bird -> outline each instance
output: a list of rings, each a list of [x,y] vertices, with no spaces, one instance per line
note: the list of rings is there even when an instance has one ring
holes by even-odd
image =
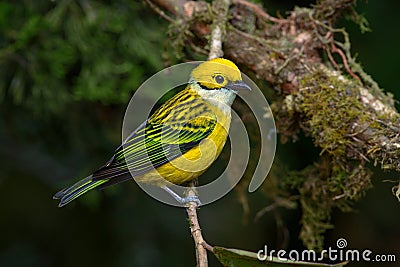
[[[226,142],[231,121],[231,106],[236,96],[239,91],[250,91],[251,87],[243,81],[239,68],[230,60],[223,58],[215,58],[201,63],[192,70],[186,87],[171,98],[150,115],[148,119],[129,135],[115,151],[113,155],[107,163],[87,177],[56,193],[52,198],[60,200],[58,206],[62,207],[69,203],[83,194],[95,188],[102,189],[114,184],[133,179],[137,182],[161,187],[173,196],[178,202],[185,203],[193,201],[201,204],[196,196],[181,197],[168,187],[168,182],[179,185],[184,184],[197,178],[214,162],[221,152]]]

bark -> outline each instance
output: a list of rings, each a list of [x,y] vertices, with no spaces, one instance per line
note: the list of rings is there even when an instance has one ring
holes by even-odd
[[[205,45],[216,29],[212,23],[218,20],[226,24],[220,28],[225,34],[222,44],[224,56],[238,64],[244,72],[253,71],[257,78],[268,81],[275,92],[275,98],[271,106],[273,111],[278,132],[283,142],[290,140],[296,141],[300,132],[312,137],[314,144],[321,149],[321,159],[312,166],[296,173],[289,177],[291,184],[299,190],[301,204],[303,211],[301,238],[309,248],[321,247],[321,234],[330,227],[329,220],[332,208],[337,207],[345,210],[353,200],[357,200],[371,185],[371,172],[366,167],[367,161],[386,169],[400,171],[400,116],[394,106],[394,101],[390,95],[384,93],[377,84],[362,68],[351,55],[349,37],[345,30],[334,28],[339,17],[350,16],[363,29],[367,29],[367,22],[354,11],[355,0],[322,0],[310,8],[296,8],[285,18],[275,17],[265,12],[261,6],[242,0],[233,0],[228,11],[209,12],[208,4],[204,1],[162,0],[152,0],[154,4],[166,10],[178,22],[175,30],[180,33],[177,41],[196,52],[205,54]],[[395,195],[400,195],[400,189],[396,186],[393,191]],[[340,177],[344,177],[338,186],[337,182]]]

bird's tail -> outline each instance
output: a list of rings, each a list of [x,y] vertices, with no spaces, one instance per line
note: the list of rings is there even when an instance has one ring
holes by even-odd
[[[89,176],[79,181],[73,185],[58,192],[53,196],[53,199],[60,199],[60,203],[59,203],[58,207],[62,207],[80,196],[90,190],[97,187],[102,184],[108,181],[109,180],[103,180],[93,181],[92,179],[92,175]]]

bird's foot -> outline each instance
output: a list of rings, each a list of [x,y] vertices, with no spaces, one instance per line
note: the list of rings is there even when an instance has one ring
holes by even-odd
[[[198,207],[202,205],[202,204],[198,196],[194,195],[195,196],[189,196],[183,197],[181,198],[181,202],[179,203],[187,205],[188,204],[191,202],[195,202],[197,206]]]
[[[163,186],[162,189],[164,190],[172,196],[176,201],[185,206],[192,202],[196,203],[197,207],[201,206],[202,204],[200,200],[197,195],[182,197],[178,195],[178,194],[168,187],[167,186]]]

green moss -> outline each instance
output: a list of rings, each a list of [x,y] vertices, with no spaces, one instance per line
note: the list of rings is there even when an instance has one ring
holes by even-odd
[[[321,71],[317,71],[300,81],[300,89],[297,106],[296,110],[301,110],[304,115],[309,118],[303,125],[305,129],[314,139],[315,145],[322,148],[321,154],[327,152],[332,155],[338,157],[342,156],[346,153],[346,149],[351,141],[348,135],[352,130],[348,128],[354,121],[365,120],[363,110],[359,100],[359,94],[357,85],[352,83],[341,81],[335,77],[327,76]]]
[[[282,188],[298,190],[302,209],[302,228],[300,237],[309,249],[322,249],[323,243],[323,235],[327,229],[331,229],[330,218],[332,210],[336,208],[345,211],[351,210],[352,203],[364,195],[366,190],[371,187],[371,173],[365,166],[365,146],[360,145],[354,134],[354,125],[367,126],[375,130],[374,134],[381,133],[382,125],[378,122],[373,120],[363,106],[359,90],[359,85],[326,69],[321,68],[304,77],[299,83],[299,90],[296,94],[288,96],[282,101],[274,104],[273,108],[276,112],[278,125],[282,138],[291,139],[296,139],[300,129],[307,135],[311,136],[315,145],[321,148],[321,156],[318,162],[299,171],[291,171],[281,183]]]
[[[322,249],[324,240],[323,235],[325,231],[333,227],[330,221],[330,216],[333,209],[337,208],[343,211],[350,211],[352,203],[362,197],[367,189],[371,187],[371,173],[364,165],[353,161],[345,163],[336,161],[331,156],[323,155],[318,162],[305,168],[302,170],[289,172],[284,178],[280,185],[287,189],[298,189],[302,211],[302,220],[301,218],[302,229],[300,233],[300,237],[308,249]]]

